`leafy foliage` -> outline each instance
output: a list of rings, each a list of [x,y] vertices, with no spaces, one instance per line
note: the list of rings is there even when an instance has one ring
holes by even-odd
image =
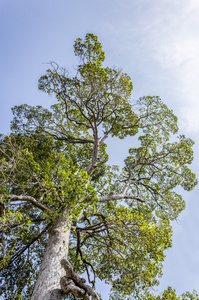
[[[198,294],[194,289],[193,293],[187,292],[183,293],[181,296],[177,296],[176,294],[176,290],[170,287],[168,287],[167,290],[165,290],[163,291],[161,296],[155,296],[151,294],[146,295],[146,299],[149,300],[197,300],[199,299],[199,295]]]
[[[151,286],[158,285],[158,278],[161,274],[164,251],[171,246],[171,231],[170,220],[176,219],[185,206],[185,202],[175,189],[179,186],[189,191],[198,183],[194,175],[189,168],[193,158],[193,141],[182,135],[177,137],[177,118],[158,97],[149,96],[140,98],[134,105],[130,100],[133,85],[129,76],[121,71],[104,66],[105,55],[96,36],[92,34],[87,34],[85,40],[77,39],[74,45],[75,55],[80,58],[76,76],[70,76],[66,70],[53,63],[44,76],[39,79],[39,89],[56,97],[57,101],[49,110],[39,106],[34,107],[26,105],[13,107],[14,118],[11,124],[12,134],[1,138],[0,167],[0,191],[2,255],[1,260],[1,282],[0,295],[8,299],[29,299],[37,274],[47,239],[47,231],[67,206],[71,216],[71,227],[69,259],[78,274],[86,272],[90,283],[95,287],[96,277],[112,285],[112,299],[138,299],[147,293]],[[123,139],[130,135],[133,144],[137,133],[139,146],[130,149],[122,170],[116,166],[109,167],[105,141],[109,137],[117,137]]]

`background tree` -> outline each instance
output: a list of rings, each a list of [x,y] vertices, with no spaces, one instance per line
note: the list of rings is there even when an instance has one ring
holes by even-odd
[[[74,44],[75,54],[80,59],[75,76],[69,76],[68,72],[54,63],[39,80],[39,89],[56,96],[57,102],[49,110],[39,106],[35,107],[24,105],[13,107],[14,118],[11,125],[12,132],[10,136],[2,137],[0,154],[1,162],[0,174],[1,182],[1,232],[2,248],[1,271],[1,284],[0,294],[6,299],[61,299],[67,298],[100,299],[95,290],[96,277],[112,285],[112,299],[129,299],[143,297],[150,287],[158,284],[164,258],[164,250],[171,246],[171,236],[172,232],[169,221],[175,219],[185,207],[185,202],[175,189],[179,185],[190,191],[197,183],[195,176],[188,167],[193,158],[193,141],[182,135],[176,137],[178,130],[176,117],[158,97],[142,97],[133,105],[130,101],[133,86],[129,76],[121,71],[103,66],[105,56],[97,37],[92,34],[87,34],[84,40],[77,39]],[[133,144],[122,170],[116,166],[109,166],[105,142],[109,136],[122,139],[131,135]],[[77,275],[86,272],[91,288]],[[139,133],[138,141],[133,137]]]
[[[186,292],[179,296],[177,296],[176,291],[176,290],[170,287],[168,287],[167,290],[165,290],[163,291],[161,296],[155,296],[151,294],[147,294],[146,297],[147,300],[198,300],[199,298],[199,296],[198,294],[194,289],[193,293],[187,292]]]

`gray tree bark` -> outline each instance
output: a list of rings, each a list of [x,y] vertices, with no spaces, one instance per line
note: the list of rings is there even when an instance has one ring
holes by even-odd
[[[68,249],[70,230],[70,217],[66,209],[61,216],[55,221],[52,227],[49,231],[49,236],[48,243],[45,250],[40,270],[38,276],[37,280],[31,300],[64,300],[64,294],[62,290],[61,291],[60,280],[66,273],[60,262],[63,258],[67,258],[68,253]]]

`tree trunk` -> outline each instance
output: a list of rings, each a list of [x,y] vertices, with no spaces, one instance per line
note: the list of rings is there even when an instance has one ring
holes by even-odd
[[[49,236],[48,243],[45,250],[40,270],[38,276],[37,280],[31,300],[64,300],[64,295],[60,286],[60,280],[66,273],[60,262],[63,258],[67,258],[68,253],[68,249],[70,230],[70,217],[68,211],[70,210],[65,209],[61,216],[56,220],[53,225],[49,231]]]

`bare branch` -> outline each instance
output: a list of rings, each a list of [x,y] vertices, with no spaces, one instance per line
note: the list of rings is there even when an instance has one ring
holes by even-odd
[[[131,182],[132,172],[132,168],[133,167],[129,168],[129,175],[126,185],[125,185],[123,190],[122,193],[123,194],[125,195],[129,187]]]
[[[30,196],[25,196],[19,195],[21,196],[13,195],[5,195],[6,198],[11,200],[12,201],[25,201],[30,202],[35,206],[43,211],[51,212],[51,210],[39,202],[34,198]]]
[[[131,199],[136,200],[143,203],[145,202],[144,200],[136,196],[127,195],[121,194],[117,194],[113,195],[108,195],[100,197],[98,197],[98,199],[101,203],[117,200],[127,199]]]
[[[86,167],[86,172],[87,170],[88,175],[91,175],[94,170],[97,166],[99,151],[99,140],[97,136],[97,133],[96,133],[94,145],[92,155],[92,160],[90,164]]]
[[[68,138],[63,136],[64,137],[60,137],[55,134],[48,131],[43,131],[45,132],[49,134],[49,135],[53,137],[57,140],[66,141],[69,143],[74,144],[82,144],[89,143],[94,144],[94,141],[89,139],[72,138]]]

